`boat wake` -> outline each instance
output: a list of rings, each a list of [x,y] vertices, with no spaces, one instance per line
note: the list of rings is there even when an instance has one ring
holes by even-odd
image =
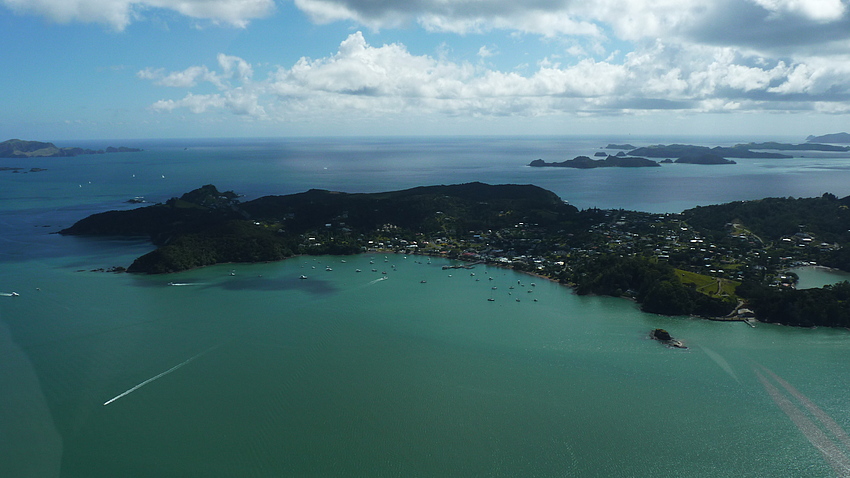
[[[175,371],[196,359],[221,346],[222,345],[216,345],[182,362],[167,370],[140,383],[103,403],[104,407],[114,402],[119,399],[124,397],[146,385]]]
[[[376,279],[369,282],[368,284],[370,285],[389,279],[386,277],[382,277],[377,279]]]
[[[711,350],[704,346],[699,346],[720,368],[736,381],[740,384],[741,382],[728,362],[721,356],[718,353]]]
[[[783,379],[770,370],[763,366],[758,366],[769,376],[789,395],[799,401],[802,407],[798,406],[778,387],[772,383],[757,369],[753,370],[768,394],[776,404],[787,416],[813,446],[818,449],[838,476],[846,477],[850,476],[850,458],[846,452],[838,444],[842,444],[846,448],[850,448],[850,439],[844,429],[812,401]],[[828,435],[823,429],[829,432]]]
[[[11,297],[15,297],[19,295],[18,293],[14,292],[10,293],[0,293],[0,296]]]

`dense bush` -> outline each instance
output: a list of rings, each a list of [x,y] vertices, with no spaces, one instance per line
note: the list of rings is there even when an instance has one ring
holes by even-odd
[[[735,302],[709,297],[682,283],[671,266],[642,256],[628,257],[621,257],[613,255],[603,255],[584,263],[575,270],[573,279],[576,284],[576,291],[580,294],[592,293],[615,296],[630,296],[637,299],[643,311],[667,315],[696,315],[713,317],[726,315],[733,310]]]

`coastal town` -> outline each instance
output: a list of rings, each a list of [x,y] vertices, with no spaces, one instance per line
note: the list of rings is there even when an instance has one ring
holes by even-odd
[[[798,279],[792,268],[803,265],[822,265],[847,271],[850,266],[850,198],[840,199],[828,193],[818,198],[775,198],[695,208],[678,213],[656,214],[637,211],[594,209],[578,210],[550,192],[534,186],[470,184],[420,187],[402,191],[358,195],[316,190],[292,195],[264,197],[242,203],[234,192],[220,192],[210,184],[163,203],[127,211],[113,211],[88,217],[61,233],[80,235],[148,235],[159,248],[138,258],[127,268],[128,272],[167,273],[218,263],[275,261],[298,255],[339,255],[376,252],[437,256],[463,263],[486,263],[533,274],[574,287],[577,293],[623,297],[636,300],[644,311],[668,315],[691,315],[724,320],[745,320],[754,316],[759,320],[806,326],[850,323],[845,302],[850,294],[850,283],[810,290],[794,290]]]
[[[656,214],[632,211],[595,209],[582,212],[594,219],[580,242],[574,240],[575,233],[555,234],[536,224],[518,223],[508,229],[467,231],[462,234],[427,236],[421,233],[410,233],[392,225],[383,226],[372,238],[361,236],[363,252],[387,252],[436,256],[470,262],[481,262],[533,273],[569,284],[576,264],[600,255],[643,256],[669,263],[684,272],[710,279],[718,284],[720,295],[733,295],[733,287],[749,276],[757,276],[774,287],[795,287],[797,277],[787,270],[800,266],[817,265],[820,255],[841,248],[838,244],[817,241],[813,234],[802,232],[780,238],[778,243],[766,242],[739,224],[728,224],[728,237],[723,241],[712,242],[689,225],[682,213]],[[307,248],[316,248],[340,235],[349,235],[351,231],[343,221],[305,235],[303,245]]]

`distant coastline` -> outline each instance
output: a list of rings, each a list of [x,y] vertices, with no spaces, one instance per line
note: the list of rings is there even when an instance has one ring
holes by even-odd
[[[839,133],[835,133],[818,136],[811,135],[807,137],[807,142],[814,142],[840,144],[845,144],[850,143],[850,134],[844,132]]]
[[[825,138],[831,142],[841,142],[843,137],[850,144],[850,134],[841,133],[836,135],[828,135],[821,137],[810,136],[808,143],[798,144],[771,142],[759,142],[740,143],[730,147],[718,146],[712,147],[684,144],[657,144],[639,147],[628,143],[622,144],[611,143],[599,149],[615,149],[620,150],[615,156],[601,151],[596,151],[593,156],[605,158],[596,160],[584,155],[578,156],[571,160],[556,162],[549,162],[542,159],[533,160],[527,165],[533,167],[553,167],[583,169],[589,169],[609,167],[657,167],[663,164],[677,163],[682,164],[717,165],[735,165],[735,161],[728,158],[788,159],[794,156],[774,151],[809,151],[832,152],[850,152],[850,146],[839,146],[832,144],[821,144],[813,141]],[[657,162],[646,158],[662,159]]]
[[[91,154],[126,153],[143,151],[141,149],[122,146],[116,147],[110,146],[104,149],[94,150],[86,148],[74,147],[58,147],[54,144],[49,142],[30,141],[17,139],[10,139],[0,143],[0,158],[35,158],[58,157],[71,157],[80,155]]]

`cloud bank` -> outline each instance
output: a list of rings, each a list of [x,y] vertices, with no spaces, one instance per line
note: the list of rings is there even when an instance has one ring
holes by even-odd
[[[166,71],[154,65],[137,72],[139,78],[162,87],[182,90],[149,106],[160,113],[181,110],[199,114],[232,113],[246,119],[285,121],[307,118],[323,119],[351,115],[388,117],[413,113],[456,117],[644,114],[657,111],[698,112],[814,112],[839,114],[850,112],[850,0],[526,0],[288,0],[315,23],[348,22],[374,31],[401,27],[461,35],[467,39],[481,33],[500,31],[507,42],[512,38],[546,43],[550,57],[517,59],[516,70],[497,70],[487,62],[509,49],[492,42],[493,35],[478,50],[476,63],[453,61],[442,54],[435,56],[412,53],[401,43],[371,46],[360,31],[341,41],[337,52],[321,58],[302,58],[295,63],[264,70],[263,78],[257,78],[251,63],[269,65],[269,58],[242,58],[220,54],[213,65],[196,64],[177,71]],[[60,22],[77,21],[106,23],[119,31],[151,9],[167,9],[192,18],[241,27],[273,12],[276,0],[0,0],[16,11],[39,14]]]
[[[794,50],[804,45],[840,43],[846,50],[850,31],[850,21],[845,0],[659,0],[529,0],[522,3],[511,0],[416,0],[401,2],[389,0],[294,0],[295,5],[317,22],[352,21],[374,29],[389,28],[416,23],[429,30],[466,34],[494,30],[507,30],[551,37],[564,36],[614,37],[631,41],[663,39],[744,48]]]
[[[779,60],[722,46],[667,44],[659,40],[626,54],[622,62],[602,61],[586,58],[567,64],[543,61],[528,75],[491,69],[484,66],[413,54],[402,44],[370,45],[360,31],[343,40],[335,54],[319,59],[301,58],[293,66],[276,68],[263,79],[255,82],[251,64],[240,58],[219,54],[217,69],[194,65],[182,71],[170,72],[148,68],[137,73],[140,78],[165,86],[188,89],[211,85],[219,92],[201,95],[189,90],[181,99],[163,99],[150,107],[160,113],[182,109],[197,113],[219,110],[249,117],[281,121],[311,117],[318,119],[340,115],[425,114],[452,116],[537,116],[561,114],[588,115],[644,114],[662,109],[690,112],[773,111],[842,113],[850,111],[850,61],[833,61],[815,57],[792,60]]]
[[[404,0],[277,0],[291,2],[315,23],[352,22],[375,30],[417,25],[429,31],[469,34],[500,30],[521,34],[540,35],[547,38],[580,37],[604,40],[612,38],[634,42],[662,40],[785,53],[823,51],[823,47],[846,52],[850,49],[850,10],[846,0],[571,0]],[[132,22],[144,18],[145,10],[166,9],[191,18],[244,27],[252,20],[269,16],[275,10],[275,0],[0,0],[5,5],[15,11],[40,15],[58,22],[76,21],[105,23],[118,30],[124,29]]]

